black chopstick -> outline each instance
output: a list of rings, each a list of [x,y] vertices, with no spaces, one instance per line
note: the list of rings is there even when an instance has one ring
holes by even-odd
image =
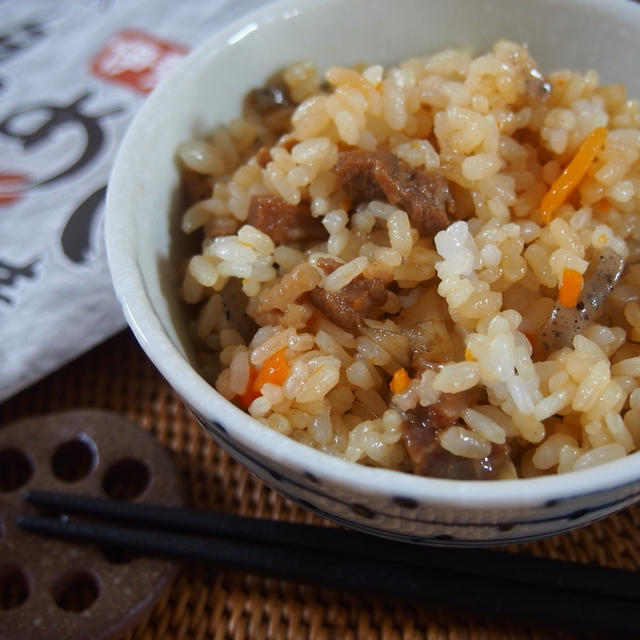
[[[476,575],[561,589],[597,594],[640,602],[640,574],[631,571],[601,567],[578,563],[533,557],[528,555],[472,549],[452,549],[413,545],[385,540],[350,530],[239,516],[228,514],[140,503],[134,503],[61,493],[31,490],[25,494],[25,500],[36,506],[65,513],[75,513],[135,524],[152,526],[156,530],[189,532],[278,545],[282,547],[312,549],[324,553],[356,555],[368,558],[374,557],[429,568]]]
[[[353,592],[432,606],[444,606],[491,616],[502,615],[528,618],[549,623],[620,633],[639,633],[640,626],[635,603],[568,591],[557,591],[520,583],[506,585],[499,580],[475,576],[460,577],[459,573],[428,569],[389,561],[353,556],[321,554],[316,551],[205,538],[147,530],[140,530],[28,516],[21,516],[18,523],[27,530],[82,541],[120,547],[150,555],[166,556],[247,571],[284,579],[311,583]]]
[[[446,605],[492,615],[508,614],[546,620],[551,623],[626,633],[640,633],[640,580],[638,573],[493,551],[439,549],[386,541],[353,531],[164,507],[32,491],[25,498],[33,504],[66,513],[79,513],[153,527],[147,530],[33,516],[21,516],[18,521],[21,527],[34,532],[124,548],[134,552],[179,558],[369,594],[437,605]],[[186,531],[200,535],[167,534],[166,529]],[[204,533],[217,538],[203,538]]]

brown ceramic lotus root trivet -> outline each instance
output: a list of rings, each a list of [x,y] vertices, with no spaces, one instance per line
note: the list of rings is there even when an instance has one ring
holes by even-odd
[[[0,428],[0,640],[113,639],[123,634],[138,622],[170,585],[180,566],[167,560],[132,556],[97,547],[36,536],[20,530],[15,523],[17,514],[36,512],[21,499],[25,489],[39,489],[176,506],[184,506],[184,491],[179,473],[168,454],[150,434],[123,417],[105,411],[83,410],[24,420]]]

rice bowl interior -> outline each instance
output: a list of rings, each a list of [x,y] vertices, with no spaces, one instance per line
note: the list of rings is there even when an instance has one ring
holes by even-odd
[[[597,84],[598,86],[618,80],[632,84],[633,78],[623,77],[622,71],[624,70],[625,64],[618,55],[612,56],[607,51],[615,48],[610,39],[605,39],[605,44],[602,45],[598,42],[595,46],[593,62],[597,62],[598,54],[604,55],[611,62],[604,71],[599,68],[598,64],[593,64],[594,68],[598,68],[598,71],[601,72],[601,76],[605,76],[604,81],[602,77],[600,78],[600,82],[598,82],[597,74],[589,76],[588,67],[585,67],[582,56],[574,53],[574,47],[560,47],[557,49],[562,52],[561,56],[555,56],[555,61],[548,48],[536,45],[536,41],[543,42],[543,41],[556,42],[560,40],[561,30],[552,25],[548,28],[548,33],[543,36],[543,27],[535,22],[529,24],[527,29],[529,38],[526,37],[524,26],[517,24],[514,26],[514,22],[518,22],[507,18],[497,19],[497,23],[492,27],[492,33],[487,33],[480,40],[473,35],[473,21],[471,14],[469,24],[465,23],[456,33],[459,33],[452,43],[452,38],[445,38],[444,35],[435,29],[430,34],[433,37],[429,38],[429,45],[417,47],[420,40],[416,35],[410,35],[406,38],[406,42],[402,43],[402,46],[396,42],[389,45],[387,43],[382,47],[382,54],[378,57],[373,56],[373,50],[363,51],[364,55],[355,53],[354,49],[358,49],[355,46],[347,45],[343,56],[338,56],[335,53],[330,56],[323,56],[317,46],[314,52],[314,45],[308,48],[297,45],[301,53],[303,50],[309,49],[310,56],[304,56],[307,59],[318,60],[318,68],[323,71],[337,65],[350,66],[364,59],[368,66],[360,67],[359,71],[364,71],[381,62],[387,69],[394,63],[400,66],[401,62],[408,54],[420,56],[424,54],[425,56],[433,55],[439,49],[448,48],[451,49],[453,45],[467,44],[472,41],[474,45],[473,52],[470,55],[468,50],[464,53],[470,57],[467,59],[471,61],[487,54],[491,55],[492,43],[503,37],[511,38],[511,42],[519,44],[506,44],[504,46],[520,47],[520,43],[530,42],[529,53],[535,61],[535,69],[540,69],[543,72],[545,81],[549,81],[552,84],[552,89],[556,76],[551,73],[553,69],[580,69],[576,73],[582,77],[582,82],[590,86],[594,91],[599,91],[599,89],[593,89]],[[197,375],[187,375],[180,367],[181,380],[177,376],[172,376],[167,358],[171,360],[173,365],[182,359],[183,356],[175,352],[177,346],[179,350],[184,350],[189,354],[189,340],[185,331],[185,325],[179,321],[173,321],[180,316],[181,312],[178,305],[173,302],[167,302],[166,292],[172,290],[168,283],[174,276],[171,273],[175,273],[175,263],[170,264],[169,259],[172,253],[180,253],[181,250],[175,249],[180,241],[174,240],[169,244],[165,238],[166,229],[161,225],[160,228],[148,220],[142,218],[136,220],[137,232],[150,238],[150,243],[151,250],[144,249],[141,251],[135,248],[137,262],[144,274],[145,284],[144,284],[148,296],[152,301],[153,306],[155,307],[156,319],[150,320],[145,317],[145,312],[141,312],[141,306],[147,304],[146,300],[139,300],[138,302],[129,295],[127,295],[125,302],[131,322],[139,337],[141,337],[145,346],[149,346],[149,342],[151,345],[149,348],[152,352],[150,354],[170,381],[199,412],[206,413],[207,411],[214,413],[220,410],[221,407],[227,407],[215,399],[215,394],[209,396],[205,399],[203,395],[206,386],[199,380]],[[180,114],[179,118],[174,114],[167,118],[165,115],[164,122],[156,122],[151,116],[146,127],[147,135],[153,130],[162,139],[159,144],[167,151],[171,146],[173,155],[183,141],[192,139],[203,139],[210,135],[219,124],[230,122],[236,116],[239,114],[242,95],[250,88],[260,86],[270,72],[281,67],[293,60],[301,60],[304,57],[297,52],[293,51],[288,47],[288,53],[284,45],[282,47],[277,47],[277,50],[273,53],[273,59],[268,65],[265,62],[261,69],[255,69],[252,72],[255,76],[243,81],[242,87],[235,86],[231,77],[224,76],[220,78],[220,86],[223,92],[228,89],[231,97],[225,98],[219,112],[217,109],[215,116],[203,115],[204,111],[202,109],[192,109],[192,111],[199,111],[200,113],[195,118],[192,116],[184,119],[191,122],[182,122],[184,114]],[[540,182],[544,182],[549,188],[561,172],[562,169],[575,155],[581,144],[592,131],[599,128],[601,125],[611,129],[633,129],[633,126],[628,124],[610,127],[610,123],[603,124],[596,122],[598,118],[598,113],[591,113],[590,116],[595,116],[590,120],[588,125],[586,123],[588,118],[584,121],[587,130],[573,136],[571,134],[579,129],[570,127],[570,123],[564,122],[560,116],[560,123],[555,123],[556,126],[551,126],[554,122],[547,123],[550,136],[544,143],[553,146],[555,143],[557,146],[555,151],[552,149],[546,149],[551,154],[556,153],[557,167],[552,172],[553,166],[547,167],[548,174]],[[461,214],[459,212],[464,211],[464,202],[460,201],[459,194],[454,193],[453,197],[456,202],[458,213],[453,213],[450,219],[451,223],[444,231],[445,234],[442,238],[444,243],[441,247],[436,246],[432,237],[433,246],[424,246],[425,252],[433,252],[428,254],[431,262],[426,261],[425,264],[433,271],[433,275],[425,278],[426,271],[420,276],[425,281],[433,280],[432,284],[439,284],[441,279],[436,270],[436,263],[446,261],[448,258],[444,254],[446,251],[447,240],[450,240],[449,245],[464,244],[467,241],[467,236],[464,235],[466,233],[473,238],[477,248],[481,254],[484,247],[492,243],[482,244],[480,247],[477,239],[480,229],[473,226],[479,224],[470,219],[473,217],[486,220],[486,218],[476,215],[471,217],[468,212]],[[531,225],[537,225],[542,231],[539,232],[543,234],[543,241],[547,236],[553,236],[551,229],[563,223],[555,221],[564,221],[571,230],[571,218],[579,211],[603,199],[603,197],[586,204],[584,202],[571,202],[566,203],[563,206],[571,206],[574,210],[570,215],[564,216],[561,210],[560,215],[556,211],[553,217],[553,222],[545,225],[540,224],[540,221],[534,220],[528,213],[520,217],[515,216],[512,210],[515,205],[508,205],[507,208],[510,208],[509,218],[501,218],[501,226],[514,224],[520,229],[516,235],[516,230],[513,228],[508,228],[506,233],[507,238],[502,241],[504,243],[508,240],[515,241],[511,244],[517,245],[519,240],[523,241],[523,245],[517,255],[525,261],[526,271],[528,273],[533,270],[531,263],[527,260],[527,257],[522,255],[530,245],[536,245],[536,242],[544,244],[539,235],[529,243],[523,239],[523,222],[530,222]],[[388,225],[389,217],[397,222],[396,226],[401,226],[404,221],[399,221],[397,216],[394,217],[394,211],[403,210],[401,206],[390,205],[389,202],[382,202],[381,200],[372,200],[362,208],[367,209],[367,213],[377,219],[376,224],[380,225],[380,228],[373,228],[372,232],[375,233],[385,231],[387,234],[386,242],[381,242],[377,246],[396,251],[400,247],[399,253],[407,250],[406,247],[402,248],[402,239],[396,244],[396,248],[391,245],[387,226],[386,230],[382,225],[384,224]],[[174,205],[176,196],[175,191],[169,193],[154,193],[153,195],[143,195],[142,198],[144,199],[137,202],[140,206],[141,202],[145,202],[141,209],[157,208],[156,209],[172,209],[176,213],[179,210]],[[153,176],[161,182],[166,180],[174,185],[176,184],[175,165],[172,164],[173,160],[159,168],[153,167],[155,175]],[[125,269],[124,262],[117,263],[112,260],[112,267],[114,268],[114,280],[119,291],[119,295],[123,298],[124,287],[122,284],[128,278],[130,274],[124,273],[131,266],[127,265]],[[384,459],[381,462],[370,457],[363,459],[366,464],[380,464],[387,467],[396,467],[404,470],[412,470],[411,457],[405,457],[404,460],[388,463],[388,460]],[[614,352],[608,354],[603,348],[603,341],[607,342],[602,336],[600,338],[594,335],[586,335],[585,338],[598,347],[612,366],[615,366],[622,361],[634,356],[629,356],[618,361],[614,356]],[[517,318],[513,314],[503,314],[506,308],[501,305],[495,311],[493,318],[500,316],[504,321],[497,322],[500,324],[502,322],[503,328],[507,327],[510,332],[519,331],[518,328],[512,328],[512,325],[515,325]],[[468,359],[465,356],[467,348],[470,345],[464,344],[463,354],[451,363],[461,365],[462,372],[475,368],[474,362],[480,362],[475,355]],[[299,450],[298,448],[291,448],[281,444],[282,440],[269,439],[268,442],[277,442],[278,444],[274,452],[281,459],[290,456],[293,459]],[[626,393],[622,420],[632,439],[635,437],[632,428],[625,422],[625,411],[628,412],[635,408],[635,405],[632,407],[630,397],[634,391],[631,388],[631,383],[628,385],[628,390]],[[415,377],[410,362],[407,366],[394,368],[386,372],[388,377],[382,380],[387,389],[390,382],[396,371],[404,368],[412,381]],[[593,13],[602,10],[598,3],[586,3],[584,15],[588,17],[584,19],[591,24],[591,20],[597,20]],[[574,3],[565,3],[557,10],[556,16],[565,16],[564,20],[566,25],[566,16],[573,15],[575,7]],[[489,336],[489,326],[478,326],[480,319],[475,319],[476,325],[473,327],[465,329],[472,334]],[[598,151],[601,155],[591,166],[592,176],[596,171],[604,166],[604,157],[602,153],[606,153],[606,145],[604,145]],[[442,149],[435,143],[435,138],[428,139],[433,134],[425,131],[425,135],[420,136],[421,140],[428,140],[439,157],[440,162],[441,160]],[[328,469],[328,473],[333,473],[333,470],[339,470],[340,476],[348,473],[345,471],[346,467],[333,462],[326,462],[326,469]],[[548,288],[545,291],[545,297],[551,299],[553,304],[546,310],[549,311],[553,309],[557,301],[557,282],[556,282],[556,295],[554,296],[551,292],[555,287],[544,285]],[[544,386],[548,383],[548,378],[542,381],[542,397],[537,399],[535,404],[547,398],[557,390],[551,391],[549,387]],[[626,242],[624,233],[619,233],[620,229],[613,229],[610,239],[622,252],[621,245],[617,244],[617,238]],[[478,423],[474,427],[465,421],[464,424],[456,425],[474,433],[480,433],[483,427],[488,425],[479,425]],[[519,307],[515,306],[508,307],[516,310],[525,322],[534,323],[534,313],[522,313],[522,309],[518,311]],[[623,216],[633,214],[629,213],[630,209],[624,210],[627,203],[621,201],[616,201],[616,207],[611,207]],[[485,250],[483,260],[486,258],[488,262],[483,266],[486,269],[490,262],[497,259],[497,253],[495,253],[492,248]],[[542,439],[532,443],[538,446],[548,439],[548,436],[558,434],[563,435],[562,430],[549,429],[548,433],[545,431],[545,436]],[[120,236],[121,245],[126,247],[127,251],[134,248],[132,246],[134,240],[128,236],[125,238],[126,234]],[[153,99],[156,99],[156,104],[163,99],[163,94],[161,90],[157,95],[152,97],[148,104],[152,104],[148,107],[147,115],[152,116]],[[562,131],[569,132],[567,135],[566,145],[561,151],[562,143],[559,139],[563,135],[555,136],[551,131]],[[341,228],[351,231],[351,217],[357,212],[345,209],[342,210],[347,214],[347,224]],[[453,15],[455,9],[451,8],[451,13],[445,11],[440,3],[436,3],[438,11],[444,11],[447,15],[445,19],[455,22]],[[189,101],[189,91],[192,96],[196,96],[195,87],[187,86],[188,82],[184,83],[182,89],[187,88],[186,94],[181,94],[185,96],[186,100]],[[541,469],[543,472],[558,471],[559,460],[557,459],[544,469]],[[621,443],[614,439],[602,444],[617,444],[624,449],[627,454],[627,448],[630,452],[632,450],[627,440],[627,445]],[[248,37],[255,36],[255,44],[259,45],[263,30],[260,27],[255,30],[255,34],[252,33]],[[615,426],[608,425],[606,419],[602,416],[600,416],[605,431],[609,434],[607,437],[611,436],[610,429],[616,430]],[[581,257],[585,263],[590,261],[587,259],[590,255],[589,251],[593,248],[593,240],[591,244],[583,246],[586,257]],[[332,217],[335,218],[336,224],[334,228],[338,230],[331,234],[339,233],[341,221],[345,219],[338,214]],[[576,446],[568,441],[562,442],[560,447],[550,452],[550,459],[552,460],[561,447],[566,445]],[[559,102],[555,107],[575,113],[568,103]],[[164,346],[158,347],[157,333],[167,333],[169,340],[166,337],[162,339],[164,341]],[[609,381],[614,382],[614,378],[627,376],[628,372],[623,375],[619,372],[611,374],[611,367],[609,369]],[[240,47],[240,50],[232,53],[237,57],[248,56],[247,49]],[[575,435],[563,434],[573,437],[579,450],[584,446],[581,433],[581,438],[575,438]],[[470,165],[472,170],[475,169],[481,171],[489,165],[482,165],[482,163],[476,163],[474,168],[474,163]],[[466,178],[470,180],[486,180],[488,178],[479,174],[476,177],[473,174]],[[208,58],[215,55],[224,57],[224,51],[210,50]],[[412,150],[409,148],[403,162],[410,164],[414,161],[409,152]],[[207,55],[201,53],[200,64],[203,69],[206,66]],[[171,133],[164,131],[163,126],[164,122],[172,122]],[[259,242],[264,239],[260,236],[245,237],[245,240]],[[143,170],[138,173],[141,177],[140,185],[144,186],[146,180],[145,171]],[[553,420],[558,413],[553,413],[549,418],[542,418],[540,421],[546,426],[548,420]],[[251,439],[251,435],[257,433],[253,425],[247,430],[247,438]],[[410,485],[406,483],[412,482],[411,477],[406,473],[407,480],[400,481],[406,489]],[[619,461],[620,467],[629,470],[632,468],[630,464],[625,464],[625,460]],[[277,279],[282,277],[282,273],[279,273],[275,279],[263,281],[272,286]],[[536,474],[535,471],[531,473],[522,473],[522,468],[516,468],[516,473],[523,476]],[[452,384],[457,384],[457,381],[465,376],[452,375]],[[586,349],[588,351],[592,346],[586,343],[582,343],[581,355]],[[394,428],[393,423],[386,426],[391,430],[388,435],[391,437],[391,432],[398,427],[397,420]],[[542,199],[544,192],[540,191],[537,193],[537,207]],[[419,247],[421,246],[417,243],[423,240],[413,242],[408,254],[410,255],[416,245]],[[320,469],[322,466],[317,458],[311,457],[309,459],[319,463],[313,468]],[[361,257],[367,257],[367,265],[374,261],[369,259],[369,256],[356,256],[348,262],[352,262],[353,260]],[[366,318],[375,322],[384,322],[386,318]],[[524,231],[525,234],[529,233],[530,235],[526,237],[533,238],[531,230],[533,227],[528,227]],[[552,4],[538,3],[541,11]],[[494,208],[500,208],[504,203],[496,201],[493,203]],[[579,272],[584,265],[582,263],[572,265],[580,268],[572,270]],[[257,418],[268,420],[270,415],[256,415]],[[228,236],[236,235],[242,225],[239,225],[238,229],[226,235]],[[460,390],[454,387],[450,390],[447,389],[445,393],[452,393]],[[455,182],[450,175],[444,176],[449,183]],[[423,148],[420,152],[426,158],[430,150],[427,149],[426,153]],[[575,352],[577,347],[572,342],[570,347],[566,347]],[[591,474],[589,477],[595,478],[592,487],[599,483],[595,480],[596,474]],[[491,442],[491,437],[487,437],[489,434],[488,430],[485,435],[481,436]],[[312,2],[309,11],[313,11],[315,7],[319,6]],[[125,229],[126,225],[119,228],[118,233],[121,233],[127,230]],[[593,348],[590,356],[600,355]],[[512,494],[515,500],[518,490],[514,488]],[[615,29],[619,29],[622,21],[616,22]],[[225,354],[225,358],[231,356],[232,353],[231,349]],[[501,438],[498,432],[493,433],[493,438]],[[329,278],[331,274],[319,274],[323,278]],[[117,196],[111,195],[112,207]],[[409,9],[416,9],[411,3],[406,4]],[[327,213],[338,210],[340,207],[333,207]],[[588,266],[585,266],[581,274],[584,277]],[[229,417],[232,415],[236,416],[235,410],[228,412]],[[512,483],[507,482],[502,484],[506,491],[508,485]],[[295,24],[295,17],[289,18],[291,24]],[[469,156],[476,156],[480,154],[472,152],[467,154]],[[627,175],[625,177],[633,183],[634,178]],[[412,287],[405,287],[411,291],[417,288],[414,284]],[[506,21],[503,27],[500,26],[500,19]],[[390,25],[390,32],[394,32],[395,25]],[[609,33],[607,24],[603,26],[605,32]],[[609,243],[606,248],[616,251]],[[516,195],[520,191],[520,185],[515,189]],[[498,420],[492,418],[493,422],[501,426]],[[610,141],[610,131],[607,136],[607,145]],[[290,156],[292,149],[284,149]],[[574,197],[580,194],[580,190],[575,191]],[[631,91],[637,91],[637,87],[632,86]],[[346,376],[346,369],[353,363],[350,363],[346,366],[344,375]],[[623,200],[626,196],[620,191],[618,195],[622,195]],[[562,236],[564,228],[557,233]],[[499,3],[491,3],[492,7],[497,6]],[[542,165],[546,165],[546,162],[541,163],[540,171],[542,171]],[[457,186],[452,187],[452,191],[456,192]],[[613,196],[611,198],[607,197],[611,204],[611,200],[615,200]],[[624,190],[624,186],[617,185],[621,190]],[[513,161],[509,161],[511,163],[510,169],[513,169]],[[563,248],[559,245],[553,251]],[[214,261],[214,267],[221,263]],[[609,341],[607,344],[611,345],[616,341]],[[467,416],[473,421],[474,415]],[[231,334],[227,334],[225,339],[229,339]],[[226,59],[229,64],[232,56]],[[578,100],[586,97],[581,94]],[[474,8],[469,9],[472,14],[475,10]],[[164,99],[167,99],[168,93],[164,94]],[[308,432],[309,426],[302,430]],[[232,34],[227,34],[225,38],[229,38]],[[539,133],[543,125],[536,130]],[[331,254],[340,258],[340,254]],[[503,295],[506,293],[504,290],[499,292]],[[396,260],[395,256],[391,255],[392,260]],[[544,247],[546,251],[549,248],[545,244]],[[504,256],[501,252],[500,262]],[[442,167],[431,167],[440,170]],[[119,265],[122,266],[122,271],[119,271]],[[242,45],[242,37],[238,41]],[[551,487],[548,482],[544,486]],[[563,263],[562,270],[567,266]],[[349,348],[347,348],[348,355],[354,355],[349,353]],[[350,144],[351,147],[356,147],[357,145]],[[615,410],[608,412],[616,414]],[[363,30],[367,28],[366,25],[363,25]],[[595,227],[591,228],[592,235]],[[287,3],[280,3],[284,7]],[[407,50],[407,46],[411,45],[411,48]],[[496,246],[500,250],[499,242]],[[358,267],[362,265],[359,263],[355,265]],[[242,438],[242,434],[238,434],[238,437]],[[354,475],[361,472],[354,471]],[[632,201],[636,194],[631,196]],[[492,214],[495,218],[496,215],[494,211]],[[223,43],[223,38],[218,41]],[[504,161],[504,156],[499,156]],[[479,406],[484,406],[482,401]],[[581,428],[586,427],[586,425],[581,425]],[[378,485],[375,490],[380,490]],[[257,25],[261,22],[257,19]],[[460,83],[460,77],[456,81]],[[400,131],[400,129],[394,129],[394,131]],[[340,152],[347,149],[339,149]],[[496,173],[500,175],[500,169]],[[393,211],[385,207],[393,208]],[[529,332],[521,332],[524,335]],[[576,388],[579,386],[580,382],[577,383]],[[482,414],[482,410],[476,412]],[[228,362],[230,365],[232,357]],[[517,259],[516,262],[522,265]],[[625,277],[628,276],[625,270]],[[556,273],[556,280],[559,280]],[[296,328],[296,335],[299,333]],[[215,347],[215,340],[212,340]],[[527,346],[521,343],[520,346]],[[551,350],[548,357],[551,357]],[[376,419],[383,419],[377,416]],[[467,483],[460,483],[465,486]],[[613,36],[613,31],[609,34]],[[549,100],[545,104],[549,105]],[[241,160],[246,161],[246,157]],[[381,204],[371,204],[375,202]],[[628,256],[623,256],[626,260]],[[627,363],[629,367],[632,363]],[[363,478],[372,476],[362,476]],[[501,499],[496,496],[496,500]],[[139,198],[138,194],[134,197]],[[548,251],[546,254],[553,253]],[[556,62],[559,57],[562,58]],[[165,92],[168,92],[168,89],[165,89]],[[266,169],[266,166],[260,169]],[[363,205],[360,202],[358,206]],[[359,216],[364,219],[365,216]],[[401,256],[406,259],[407,256]],[[412,264],[415,264],[415,261],[412,261]],[[341,274],[347,276],[350,274]],[[358,277],[352,274],[352,277]],[[627,302],[631,304],[632,300]],[[549,305],[549,302],[543,303]],[[328,331],[324,332],[330,335]],[[550,377],[556,374],[552,373]],[[615,402],[612,407],[615,408]],[[586,450],[581,453],[587,453]],[[179,125],[174,127],[173,124]],[[379,328],[374,326],[373,329]],[[610,339],[611,335],[607,334]],[[632,30],[630,26],[630,34]],[[242,64],[241,60],[238,64]],[[321,136],[313,136],[313,137],[321,137]],[[335,144],[335,140],[331,140]],[[206,296],[207,300],[210,296]],[[558,377],[558,381],[562,376]],[[418,398],[418,406],[420,402]],[[478,402],[474,406],[478,406]],[[537,436],[533,436],[534,440]],[[391,445],[398,443],[390,443]],[[363,484],[367,483],[363,480]],[[620,3],[620,6],[625,3]],[[238,68],[236,65],[233,68]],[[198,73],[203,73],[199,70]],[[554,78],[550,79],[551,75]],[[573,75],[570,77],[573,80]],[[331,139],[331,136],[326,137]],[[520,178],[524,179],[523,175]],[[621,206],[623,211],[620,211]],[[404,212],[408,215],[405,209]],[[463,227],[466,225],[466,230]],[[278,267],[283,265],[278,264]],[[513,295],[513,292],[508,295]],[[610,326],[609,329],[611,331],[612,329]],[[437,375],[440,375],[439,370]],[[330,451],[333,454],[336,452]],[[619,34],[617,30],[615,33]],[[207,91],[204,92],[206,96]],[[411,220],[409,225],[411,227]],[[109,235],[109,228],[108,228],[108,235]],[[585,242],[583,238],[581,241]],[[481,278],[477,279],[483,281]],[[446,295],[444,296],[446,302]],[[228,329],[229,327],[222,327]],[[482,145],[484,142],[479,143]],[[632,161],[630,167],[634,161]],[[458,223],[464,223],[464,225]],[[460,235],[454,235],[460,233]],[[384,398],[386,400],[390,398]],[[396,398],[396,402],[399,398]],[[410,407],[406,410],[410,410]]]
[[[320,75],[312,61],[298,61],[247,97],[244,116],[216,129],[205,139],[186,142],[178,149],[188,207],[181,224],[185,233],[205,233],[200,251],[188,261],[182,288],[185,301],[201,307],[192,329],[201,349],[203,374],[227,397],[274,430],[345,460],[450,479],[509,479],[578,470],[624,457],[640,443],[640,305],[640,217],[638,213],[640,110],[623,83],[601,85],[595,70],[579,73],[565,69],[544,74],[524,45],[501,39],[486,53],[453,48],[406,60],[387,69],[375,63],[352,68],[333,66]]]

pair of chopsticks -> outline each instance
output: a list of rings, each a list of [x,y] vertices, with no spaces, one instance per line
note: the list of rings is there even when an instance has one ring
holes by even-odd
[[[177,508],[32,490],[25,494],[26,501],[51,513],[65,514],[60,517],[21,515],[16,519],[19,526],[30,532],[122,549],[139,554],[167,557],[233,569],[427,606],[441,606],[485,615],[524,618],[554,625],[620,634],[640,635],[640,574],[635,572],[490,550],[432,548],[385,540],[355,531]],[[91,520],[69,518],[70,513],[110,521],[119,521],[120,525],[98,523]]]

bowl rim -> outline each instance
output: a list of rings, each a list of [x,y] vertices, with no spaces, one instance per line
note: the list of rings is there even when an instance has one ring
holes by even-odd
[[[167,75],[147,98],[132,120],[118,149],[108,183],[105,213],[105,233],[108,263],[115,292],[130,328],[150,360],[187,405],[199,415],[221,424],[239,445],[263,458],[289,468],[311,473],[328,486],[345,485],[363,495],[391,498],[401,496],[423,505],[461,507],[473,511],[488,509],[523,509],[615,490],[640,481],[640,451],[602,465],[565,474],[499,481],[456,480],[424,477],[398,471],[362,465],[339,459],[300,443],[262,424],[224,398],[196,372],[169,337],[154,310],[137,259],[135,218],[129,214],[127,206],[135,181],[128,168],[127,158],[135,155],[139,140],[145,136],[145,123],[175,92],[175,86],[184,70],[215,58],[216,53],[228,45],[237,43],[256,29],[267,27],[270,22],[296,15],[305,7],[330,4],[339,0],[277,0],[246,13],[218,29],[196,47]],[[630,0],[558,0],[567,5],[593,6],[603,9],[633,13],[635,21],[640,25],[640,7]]]

